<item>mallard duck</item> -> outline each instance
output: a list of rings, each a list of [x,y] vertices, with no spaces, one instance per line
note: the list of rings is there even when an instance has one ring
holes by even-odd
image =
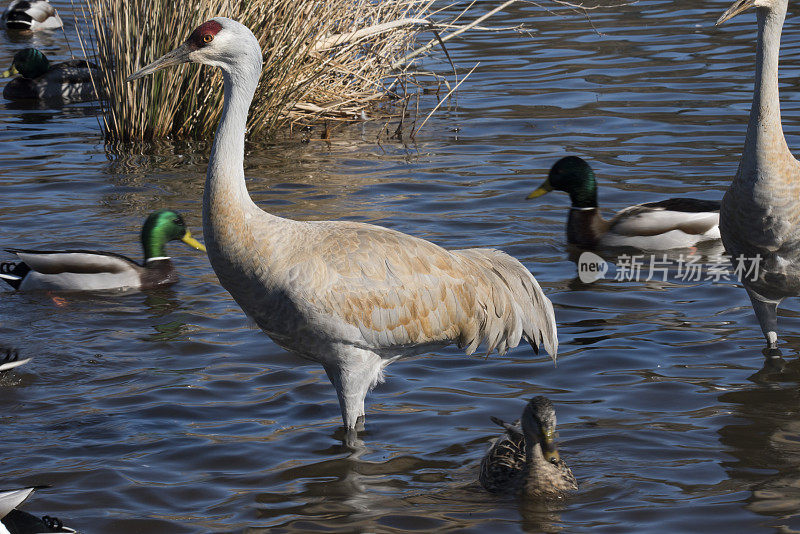
[[[15,54],[10,68],[1,74],[5,78],[20,74],[5,85],[2,96],[9,100],[62,100],[66,102],[81,102],[96,99],[96,92],[92,81],[94,77],[94,84],[98,84],[101,78],[101,73],[98,66],[84,59],[75,59],[51,65],[46,55],[34,48],[25,48]]]
[[[38,518],[26,512],[15,509],[21,504],[37,489],[43,488],[44,486],[29,487],[11,490],[0,490],[0,534],[30,534],[53,533],[76,533],[73,529],[63,526],[62,522],[56,518],[45,516]]]
[[[0,372],[6,371],[14,368],[24,364],[30,361],[30,358],[20,360],[18,351],[14,349],[6,349],[4,356],[0,357]]]
[[[166,242],[179,240],[196,249],[205,251],[205,247],[191,236],[181,215],[171,210],[160,210],[151,214],[146,220],[141,231],[141,241],[144,251],[144,262],[142,266],[127,257],[114,253],[85,250],[42,251],[19,249],[5,249],[21,258],[21,262],[0,262],[0,277],[16,290],[46,290],[69,291],[123,289],[148,289],[177,282],[178,276],[170,259],[165,252]]]
[[[368,391],[383,379],[383,368],[401,357],[456,343],[470,354],[481,344],[501,353],[525,340],[536,350],[542,344],[554,359],[557,351],[557,333],[552,305],[531,273],[519,261],[496,249],[447,250],[426,240],[375,225],[346,221],[296,221],[275,216],[260,209],[248,195],[243,165],[247,114],[261,73],[262,52],[258,41],[248,28],[231,19],[218,17],[199,25],[181,46],[128,77],[129,82],[169,66],[192,61],[221,68],[224,85],[224,106],[209,160],[203,203],[203,227],[211,264],[220,282],[252,320],[278,344],[322,365],[337,392],[348,441],[364,422],[364,400]]]
[[[555,443],[556,423],[556,415],[551,401],[544,396],[536,396],[528,402],[519,421],[509,424],[493,416],[491,420],[507,431],[494,441],[481,463],[479,478],[481,485],[490,492],[514,494],[521,494],[527,497],[563,497],[567,492],[578,489],[576,479],[564,461],[560,459]]]
[[[576,156],[566,156],[553,165],[545,182],[529,195],[527,199],[537,198],[553,190],[565,191],[569,194],[572,203],[567,222],[567,239],[569,243],[585,248],[626,247],[648,250],[663,250],[692,247],[703,241],[719,239],[719,202],[686,198],[674,198],[631,206],[620,211],[609,221],[603,219],[598,208],[596,179],[592,168],[585,160]]]
[[[61,28],[63,24],[56,10],[50,3],[45,0],[12,0],[2,15],[0,20],[5,28],[12,30],[29,30],[33,31],[54,29]]]
[[[769,349],[777,349],[777,307],[785,297],[800,295],[800,164],[790,152],[782,128],[780,108],[778,70],[781,33],[789,0],[738,0],[717,20],[717,26],[755,5],[758,24],[754,93],[744,148],[737,172],[723,198],[720,222],[722,240],[728,253],[736,260],[740,258],[745,267],[741,281],[746,288]]]

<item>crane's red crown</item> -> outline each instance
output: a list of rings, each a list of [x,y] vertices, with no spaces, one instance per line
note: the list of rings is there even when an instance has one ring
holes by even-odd
[[[213,41],[214,36],[222,29],[222,25],[218,22],[213,20],[209,20],[196,28],[187,40],[190,45],[193,49],[198,49]]]

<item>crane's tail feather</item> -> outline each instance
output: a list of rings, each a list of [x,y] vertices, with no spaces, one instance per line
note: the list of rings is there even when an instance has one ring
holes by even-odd
[[[468,339],[466,353],[471,354],[482,341],[486,341],[487,353],[497,350],[501,354],[518,345],[521,339],[528,341],[536,353],[542,345],[555,362],[558,346],[557,331],[553,306],[533,276],[518,260],[498,250],[490,249],[466,249],[457,251],[460,256],[478,267],[482,281],[477,298],[483,310],[482,319],[462,335],[462,339]]]

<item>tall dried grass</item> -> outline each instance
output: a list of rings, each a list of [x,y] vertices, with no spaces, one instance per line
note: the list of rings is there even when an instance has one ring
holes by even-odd
[[[408,100],[407,84],[417,73],[406,70],[412,58],[471,28],[490,29],[477,25],[516,1],[549,9],[535,0],[508,0],[468,24],[456,25],[476,4],[477,0],[469,0],[450,24],[438,24],[437,28],[451,30],[445,37],[437,37],[418,49],[411,50],[416,32],[431,27],[426,17],[434,12],[432,0],[85,0],[83,16],[92,28],[86,48],[96,56],[104,77],[96,82],[103,88],[103,121],[108,140],[139,141],[165,137],[192,138],[207,136],[217,124],[222,107],[221,77],[212,70],[186,65],[127,84],[127,76],[181,44],[196,25],[215,16],[233,17],[252,29],[264,51],[264,68],[247,124],[251,135],[271,134],[281,127],[318,118],[350,120],[364,116],[362,111],[397,91]],[[631,0],[546,0],[551,5],[586,16],[595,9],[625,7]],[[515,29],[527,32],[523,24]],[[439,9],[453,8],[446,4]],[[455,87],[461,84],[456,76]]]
[[[112,140],[133,141],[171,136],[177,138],[200,137],[213,130],[221,111],[221,77],[212,70],[190,65],[145,78],[132,85],[125,82],[128,75],[182,43],[194,27],[213,16],[226,16],[238,20],[252,29],[264,51],[264,69],[251,111],[248,125],[251,135],[265,134],[296,120],[323,114],[330,118],[354,118],[371,103],[386,96],[392,63],[408,51],[419,25],[400,24],[385,31],[363,37],[351,35],[340,38],[331,37],[389,22],[420,18],[428,12],[433,0],[198,0],[185,2],[173,0],[86,0],[85,18],[93,27],[93,37],[85,45],[95,55],[103,73],[98,83],[106,89],[103,114],[107,137]]]

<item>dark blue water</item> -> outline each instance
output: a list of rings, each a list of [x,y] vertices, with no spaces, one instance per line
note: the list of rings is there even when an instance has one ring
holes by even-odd
[[[489,21],[499,28],[525,22],[534,32],[469,33],[448,46],[460,68],[479,67],[462,86],[457,108],[442,108],[414,141],[377,140],[381,124],[338,130],[331,142],[293,138],[249,143],[246,167],[251,193],[262,209],[299,219],[352,219],[378,223],[452,247],[496,246],[519,258],[532,270],[556,306],[561,348],[557,365],[521,346],[502,357],[466,357],[453,349],[392,364],[387,379],[367,397],[367,430],[356,453],[341,444],[339,404],[323,370],[281,350],[249,322],[219,285],[205,257],[177,244],[170,248],[182,276],[179,285],[146,294],[68,296],[65,303],[44,294],[0,293],[0,344],[34,360],[0,379],[0,487],[52,483],[23,507],[32,513],[55,515],[82,532],[452,531],[687,532],[787,532],[800,529],[799,307],[788,301],[779,316],[788,368],[781,374],[763,368],[762,337],[743,290],[733,281],[683,280],[580,282],[563,234],[568,198],[556,192],[532,202],[524,200],[560,156],[578,153],[592,163],[601,182],[600,201],[609,213],[630,204],[681,195],[718,200],[734,174],[743,142],[752,89],[755,25],[752,12],[716,30],[713,23],[729,2],[711,1],[689,10],[685,1],[653,0],[586,18],[522,4]],[[30,110],[0,101],[0,246],[92,246],[139,258],[138,231],[148,212],[165,206],[181,211],[197,235],[209,143],[159,144],[147,147],[105,147],[91,104]],[[573,498],[556,505],[532,504],[486,494],[476,483],[479,461],[497,430],[488,417],[515,418],[532,395],[548,395],[557,406],[562,454],[582,485]],[[784,32],[781,73],[784,124],[790,146],[800,147],[799,26],[791,11]],[[57,59],[69,56],[59,33],[36,42]],[[28,43],[15,41],[0,34],[0,65]],[[446,63],[438,52],[424,66],[445,71]],[[70,20],[69,2],[56,2]]]

